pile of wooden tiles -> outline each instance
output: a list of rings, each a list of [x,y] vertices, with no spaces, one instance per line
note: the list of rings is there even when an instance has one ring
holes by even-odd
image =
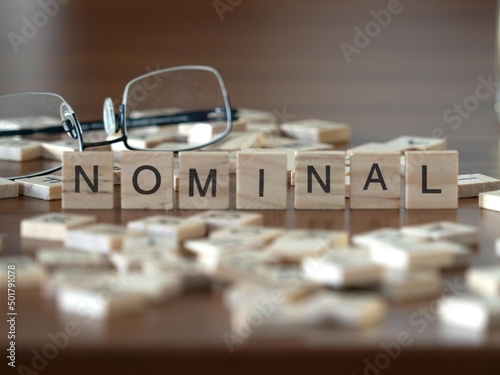
[[[59,213],[49,213],[23,220],[21,224],[21,234],[24,238],[48,242],[36,252],[34,259],[26,256],[0,258],[1,268],[6,271],[8,265],[16,264],[18,290],[40,288],[45,298],[55,300],[59,313],[83,316],[91,321],[130,316],[143,312],[147,307],[165,303],[190,290],[217,286],[218,291],[222,287],[225,304],[231,313],[231,323],[235,333],[259,317],[259,327],[327,324],[358,329],[371,327],[385,321],[390,304],[413,300],[432,299],[438,302],[438,314],[443,324],[481,332],[500,327],[500,267],[468,268],[478,242],[477,227],[453,222],[439,222],[397,228],[385,228],[355,235],[350,240],[347,231],[287,229],[263,226],[263,216],[258,213],[235,211],[206,211],[189,217],[154,215],[127,222],[124,226],[97,222],[95,216]],[[451,291],[444,286],[443,270],[466,269],[467,290]],[[1,283],[3,289],[7,284],[4,279]]]

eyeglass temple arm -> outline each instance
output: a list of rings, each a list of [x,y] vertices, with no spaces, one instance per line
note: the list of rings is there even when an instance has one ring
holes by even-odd
[[[215,108],[215,109],[187,112],[171,115],[159,116],[155,116],[133,119],[128,120],[127,128],[137,128],[149,126],[155,126],[172,125],[181,123],[200,122],[210,120],[214,120],[213,114],[215,113],[220,114],[225,112],[225,110],[220,108]],[[63,126],[52,126],[38,129],[32,129],[0,130],[0,137],[17,136],[26,136],[36,134],[44,134],[65,133]],[[90,121],[80,123],[83,131],[102,130],[104,129],[104,121]],[[231,119],[234,120],[238,119],[238,113],[237,109],[231,109]],[[227,119],[226,116],[220,116],[215,118],[222,121]]]

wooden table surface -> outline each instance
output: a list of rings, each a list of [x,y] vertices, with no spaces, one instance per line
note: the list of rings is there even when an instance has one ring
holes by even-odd
[[[151,68],[193,64],[209,64],[220,70],[235,105],[285,113],[299,118],[314,117],[349,122],[353,130],[351,146],[370,141],[385,141],[401,135],[447,136],[449,148],[460,151],[460,173],[485,173],[500,178],[498,126],[493,108],[494,94],[488,90],[477,106],[452,121],[446,114],[457,104],[472,103],[477,87],[494,72],[495,25],[496,1],[443,0],[438,2],[402,0],[389,22],[347,61],[340,46],[343,42],[353,45],[357,27],[364,29],[374,18],[373,13],[387,8],[391,1],[354,2],[350,1],[191,1],[63,1],[43,25],[23,36],[25,21],[42,23],[40,2],[5,0],[0,5],[0,94],[28,91],[58,92],[71,104],[81,120],[100,118],[104,97],[119,98],[127,81]],[[431,301],[392,305],[386,322],[368,331],[345,331],[330,327],[300,327],[283,330],[256,330],[245,343],[237,345],[231,355],[221,335],[230,331],[229,318],[218,293],[190,293],[167,305],[149,310],[144,316],[88,327],[39,372],[49,374],[139,374],[192,373],[196,372],[253,374],[282,373],[376,374],[365,366],[383,352],[380,345],[394,341],[399,333],[406,330],[414,340],[380,374],[464,373],[497,374],[499,366],[500,334],[474,335],[443,328],[432,315],[423,331],[410,322],[411,314],[433,306]],[[265,224],[285,227],[347,229],[353,234],[373,229],[446,219],[480,226],[482,242],[472,265],[499,264],[493,249],[500,225],[500,213],[478,209],[477,198],[461,200],[459,210],[393,210],[295,211],[290,200],[288,210],[264,212]],[[30,293],[19,296],[18,342],[18,363],[30,366],[34,349],[42,350],[50,333],[60,332],[64,324],[53,305]],[[19,220],[39,213],[61,210],[60,201],[48,202],[23,197],[0,201],[0,232],[8,234],[4,254],[32,253],[39,243],[19,239]],[[90,211],[102,221],[120,223],[151,213],[116,209],[105,211]],[[22,168],[16,163],[0,163],[3,174]],[[461,273],[447,274],[447,280],[462,285]],[[14,33],[23,38],[16,51],[10,41]],[[0,341],[4,349],[6,324],[2,321]],[[215,7],[225,6],[228,10],[220,16]],[[173,212],[182,216],[191,212]]]

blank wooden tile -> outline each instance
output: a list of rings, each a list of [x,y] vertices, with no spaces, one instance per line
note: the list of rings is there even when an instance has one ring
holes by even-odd
[[[66,234],[65,245],[67,247],[85,251],[100,253],[108,253],[120,250],[122,245],[123,239],[128,236],[139,237],[144,235],[139,232],[135,232],[118,225],[101,223],[99,224],[93,224],[76,229],[68,230]]]
[[[412,244],[408,243],[401,245],[387,243],[379,246],[375,246],[370,248],[371,257],[373,261],[388,268],[399,269],[413,269],[423,267],[437,269],[448,267],[454,263],[456,254],[455,249],[463,249],[463,245],[446,241],[434,241],[432,242],[416,242]]]
[[[313,230],[304,230],[296,229],[287,231],[284,235],[280,236],[265,248],[265,252],[272,258],[281,261],[298,263],[307,257],[315,256],[317,257],[322,255],[330,248],[342,248],[348,246],[349,238],[347,231]]]
[[[191,219],[203,220],[207,226],[209,230],[213,230],[218,229],[232,227],[263,225],[263,215],[260,213],[256,213],[233,211],[206,211],[189,217]]]
[[[458,209],[458,152],[454,151],[408,151],[406,154],[406,202],[405,207],[409,209]]]
[[[265,209],[274,210],[287,208],[287,154],[246,151],[237,153],[237,176],[236,199],[236,205],[238,209]]]
[[[21,220],[21,237],[43,240],[64,241],[67,231],[84,225],[96,222],[97,220],[96,216],[86,215],[67,214],[55,212],[53,213],[49,213]]]
[[[229,156],[227,152],[181,152],[179,156],[179,209],[192,209],[196,210],[205,209],[219,209],[223,210],[229,208]]]
[[[255,123],[265,123],[263,124],[269,123],[273,124],[277,123],[277,118],[274,112],[256,109],[246,108],[238,108],[238,118],[245,121]]]
[[[368,251],[363,249],[347,248],[342,249],[337,249],[330,251],[324,256],[317,258],[313,257],[302,260],[302,268],[306,279],[334,287],[371,286],[376,285],[380,282],[382,275],[382,268],[372,260]]]
[[[430,240],[447,240],[462,243],[468,245],[477,245],[479,240],[479,231],[477,227],[465,224],[445,221],[441,221],[439,222],[435,222],[418,225],[401,227],[402,232]]]
[[[500,190],[495,191],[480,193],[479,196],[479,207],[485,209],[496,211],[500,211]]]
[[[77,140],[67,139],[66,140],[62,140],[51,142],[45,142],[41,144],[42,150],[42,158],[50,160],[55,160],[62,161],[62,157],[64,152],[73,152],[79,150],[79,146]]]
[[[128,143],[133,147],[140,149],[149,149],[154,148],[163,143],[168,142],[175,142],[179,136],[178,132],[176,128],[167,127],[153,132],[148,130],[142,130],[138,129],[128,132]]]
[[[19,185],[19,194],[21,195],[43,200],[57,200],[61,199],[63,182],[62,181],[62,177],[58,175],[46,175],[44,176],[40,176],[15,180]]]
[[[40,265],[34,262],[31,258],[24,256],[2,256],[0,259],[0,269],[2,270],[0,273],[0,292],[6,292],[8,286],[7,281],[9,280],[8,277],[9,266],[15,266],[14,273],[15,271],[15,289],[18,291],[22,290],[39,289],[45,276],[43,269]]]
[[[0,199],[18,197],[19,195],[19,185],[17,182],[13,181],[3,178],[0,177]]]
[[[42,154],[42,147],[40,142],[25,139],[15,138],[2,138],[0,141],[0,160],[17,161],[26,161],[33,160],[41,158]]]
[[[172,164],[173,154],[168,152],[136,151],[121,151],[121,209],[150,209],[173,210],[172,170]]]
[[[351,155],[350,186],[350,209],[400,209],[401,184],[400,171],[400,153],[378,153],[356,152]]]
[[[140,237],[132,236],[125,236],[122,241],[121,252],[126,253],[136,253],[138,252],[143,253],[170,252],[174,253],[179,251],[179,245],[177,241],[167,235],[160,233],[146,233],[145,235]]]
[[[298,151],[329,150],[331,150],[335,147],[332,144],[324,143],[303,141],[292,138],[273,135],[266,135],[262,148],[277,149],[292,149]]]
[[[113,169],[114,161],[112,152],[93,151],[75,152],[64,153],[62,173],[63,178],[62,197],[62,209],[112,209],[114,205],[114,180]]]
[[[296,209],[345,209],[345,153],[337,151],[301,151],[296,153],[295,160],[295,181],[294,204]]]
[[[337,326],[360,329],[367,328],[379,324],[387,315],[388,308],[385,302],[377,295],[368,293],[350,293],[327,291],[321,291],[301,301],[304,306],[304,313],[310,323],[322,324],[323,323],[332,323]]]
[[[62,249],[42,248],[37,251],[36,256],[37,262],[43,266],[52,270],[57,268],[80,267],[97,267],[101,266],[104,267],[108,265],[108,261],[103,255],[99,254],[69,250],[64,248]]]
[[[474,268],[469,269],[466,273],[466,279],[467,285],[471,291],[477,294],[491,297],[496,298],[500,298],[500,266],[486,266],[488,267]]]
[[[402,302],[417,300],[425,298],[432,298],[438,296],[442,290],[442,282],[440,274],[436,269],[417,269],[409,271],[393,270],[389,269],[384,271],[381,287],[382,294],[391,301]]]
[[[441,299],[438,308],[438,316],[443,324],[462,329],[466,329],[475,332],[485,332],[491,330],[497,330],[500,326],[500,299],[496,299],[477,296],[464,295],[462,296],[454,296],[446,297]]]
[[[480,193],[484,192],[488,192],[495,191],[500,189],[500,180],[492,177],[477,173],[475,174],[458,175],[458,198],[463,198],[478,197]]]
[[[291,137],[306,141],[330,143],[341,143],[348,142],[350,138],[350,128],[348,124],[330,121],[314,119],[306,119],[302,120],[299,120],[287,122],[281,125],[281,129],[283,133]]]
[[[177,244],[187,239],[202,237],[206,234],[207,230],[205,222],[203,220],[195,218],[186,218],[162,215],[153,215],[140,219],[127,222],[127,228],[131,230],[160,235],[173,239]]]

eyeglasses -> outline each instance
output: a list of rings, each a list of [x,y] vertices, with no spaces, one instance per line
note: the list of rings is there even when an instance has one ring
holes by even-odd
[[[126,85],[117,116],[111,98],[104,100],[103,121],[79,122],[72,108],[61,96],[51,93],[25,93],[0,96],[0,137],[7,137],[0,140],[3,144],[24,142],[20,137],[49,134],[65,133],[75,141],[75,149],[82,151],[88,148],[111,145],[113,149],[147,150],[180,152],[199,149],[218,142],[227,136],[232,128],[232,121],[237,118],[237,112],[231,108],[228,95],[220,75],[213,67],[193,65],[158,70],[135,78]],[[48,169],[27,175],[8,178],[15,179],[38,176],[52,173],[60,169],[59,165]]]

